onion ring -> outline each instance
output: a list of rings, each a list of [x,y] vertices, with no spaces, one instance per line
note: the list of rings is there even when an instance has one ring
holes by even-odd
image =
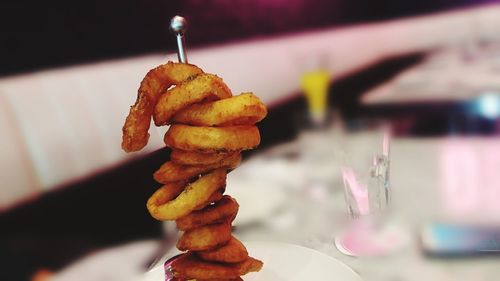
[[[229,279],[223,278],[225,279],[216,278],[218,279],[198,279],[195,281],[242,281],[244,280],[240,278],[242,277],[237,277],[239,278],[233,278]]]
[[[217,201],[214,205],[210,205],[203,209],[198,211],[195,211],[181,218],[176,220],[176,224],[178,229],[182,231],[188,230],[205,225],[226,221],[233,219],[238,211],[239,207],[238,203],[232,197],[228,195],[224,195],[221,200]]]
[[[171,161],[179,164],[186,165],[208,165],[220,162],[234,154],[238,153],[238,151],[234,152],[225,152],[203,153],[199,153],[191,151],[184,151],[175,149],[171,152],[170,157]]]
[[[218,279],[220,278],[214,279],[198,279],[195,281],[245,281],[240,277],[236,278],[226,279]]]
[[[267,114],[266,106],[260,101],[260,99],[251,93],[243,93],[243,94],[229,98],[201,104],[195,104],[179,112],[173,117],[173,122],[197,126],[218,126],[241,125],[253,125],[263,119]]]
[[[177,85],[203,72],[199,67],[189,64],[168,62],[149,71],[142,81],[138,91],[137,98],[135,104],[131,107],[122,130],[123,134],[122,139],[122,148],[127,152],[137,151],[141,149],[147,144],[149,137],[148,131],[150,126],[152,113],[157,102],[163,90],[175,85]]]
[[[185,186],[185,182],[173,182],[163,186],[155,192],[156,195],[150,199],[152,204],[157,205],[162,205],[174,199],[184,190]]]
[[[190,230],[184,232],[177,242],[177,248],[182,251],[189,250],[198,251],[211,249],[223,244],[227,243],[231,238],[231,225],[226,222],[217,224],[207,225]]]
[[[175,220],[178,228],[184,232],[176,245],[179,250],[188,252],[175,261],[172,266],[179,280],[216,281],[241,281],[240,276],[252,271],[260,271],[263,262],[251,258],[243,244],[231,235],[231,224],[238,212],[239,204],[229,196],[224,196],[227,173],[241,163],[241,151],[256,147],[260,142],[260,134],[255,124],[263,119],[267,114],[266,106],[252,93],[246,93],[233,97],[231,92],[223,80],[215,75],[205,73],[194,65],[169,62],[150,71],[141,83],[136,102],[132,107],[123,127],[122,148],[127,152],[139,150],[147,144],[152,116],[156,126],[172,124],[164,137],[165,144],[172,148],[171,161],[165,163],[153,174],[156,181],[165,184],[148,199],[147,208],[151,215],[158,220]]]
[[[262,267],[263,263],[256,259],[249,257],[244,261],[237,263],[231,263],[225,264],[203,261],[194,254],[189,252],[182,255],[171,264],[175,275],[182,278],[201,279],[228,279],[237,278],[250,272],[259,271]]]
[[[260,136],[259,131],[256,126],[240,126],[218,127],[197,127],[185,125],[172,125],[165,135],[164,140],[166,145],[174,149],[178,149],[187,151],[206,152],[231,151],[244,150],[250,149],[256,147],[260,142]]]
[[[201,210],[215,202],[221,200],[225,191],[225,185],[224,187],[216,191],[204,202],[198,205],[194,210],[194,211],[198,211]]]
[[[208,165],[181,165],[171,161],[164,163],[154,174],[154,178],[157,182],[165,184],[170,182],[183,181],[188,180],[201,174],[203,174],[215,169],[220,168],[233,169],[237,167],[241,162],[241,154],[234,154],[229,157],[224,159],[220,162]]]
[[[208,261],[228,263],[242,262],[248,258],[248,253],[245,247],[239,240],[232,236],[230,240],[224,245],[218,248],[214,249],[196,252],[197,256],[203,260]]]
[[[160,189],[151,196],[147,203],[147,207],[151,215],[158,220],[175,220],[188,214],[194,210],[209,199],[213,193],[225,185],[226,175],[226,169],[218,169],[208,174],[203,176],[194,182],[187,185],[183,191],[173,200],[165,202],[165,189]]]
[[[223,99],[231,97],[232,93],[223,80],[215,75],[203,73],[186,82],[182,83],[176,87],[169,90],[159,98],[154,109],[153,116],[154,121],[157,126],[165,125],[171,122],[171,118],[179,111],[191,105],[204,101]]]

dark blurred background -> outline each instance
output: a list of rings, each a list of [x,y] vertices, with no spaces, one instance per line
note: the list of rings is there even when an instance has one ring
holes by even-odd
[[[157,0],[128,0],[86,1],[80,2],[62,1],[5,0],[0,3],[0,75],[5,75],[46,68],[80,63],[174,49],[174,42],[167,29],[168,19],[177,14],[182,14],[188,19],[192,27],[189,36],[189,45],[193,47],[232,41],[292,33],[327,27],[348,25],[356,23],[380,21],[463,7],[471,5],[499,1],[491,0],[424,0],[414,1],[382,0],[378,1],[362,0],[351,1],[345,0],[270,0],[208,0],[163,1]]]

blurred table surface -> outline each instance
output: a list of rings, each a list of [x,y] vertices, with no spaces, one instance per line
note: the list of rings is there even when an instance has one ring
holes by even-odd
[[[419,64],[399,73],[388,81],[371,89],[363,95],[363,103],[368,105],[383,104],[418,103],[453,102],[464,102],[475,98],[487,92],[499,93],[500,85],[498,75],[500,71],[500,40],[486,44],[472,42],[459,45],[449,45],[447,49],[432,52]]]
[[[411,234],[411,242],[406,248],[392,256],[377,258],[356,258],[347,256],[339,252],[334,245],[334,236],[342,227],[345,222],[346,209],[342,192],[333,192],[329,201],[323,203],[332,206],[326,210],[331,214],[318,219],[318,224],[329,224],[329,226],[320,228],[317,234],[312,233],[303,241],[293,241],[328,254],[344,262],[353,268],[366,280],[494,280],[500,272],[496,258],[444,260],[425,258],[419,248],[418,233],[421,227],[430,222],[480,222],[489,223],[500,222],[500,207],[497,203],[500,199],[500,177],[497,172],[500,168],[500,138],[445,138],[416,139],[412,138],[394,139],[391,148],[391,174],[392,196],[391,217]],[[251,159],[246,165],[264,166],[261,171],[268,169],[267,176],[276,178],[281,176],[284,186],[290,183],[290,176],[294,174],[296,183],[300,183],[300,168],[288,170],[282,166],[281,170],[272,168],[273,164],[272,157],[261,155],[261,159]],[[278,235],[277,240],[284,240],[289,229]],[[286,149],[297,152],[297,142]],[[269,239],[267,235],[256,234],[257,239]],[[242,238],[254,240],[253,236],[242,233]],[[283,154],[277,146],[273,155]],[[331,219],[330,224],[325,219]]]
[[[391,218],[407,230],[411,237],[409,245],[393,255],[377,258],[353,258],[340,253],[334,246],[333,237],[345,225],[347,217],[340,178],[319,201],[310,200],[306,195],[300,158],[297,154],[300,145],[297,141],[274,147],[249,159],[229,175],[227,193],[237,193],[237,184],[246,181],[251,183],[266,182],[266,188],[281,189],[286,197],[281,206],[257,221],[244,225],[235,225],[235,235],[245,241],[275,241],[295,243],[318,250],[342,261],[351,267],[367,281],[475,280],[496,280],[500,272],[497,259],[491,257],[478,259],[466,258],[449,260],[424,257],[419,247],[418,234],[419,228],[429,222],[442,221],[471,221],[500,222],[499,212],[500,188],[500,177],[496,174],[500,169],[500,140],[492,138],[456,138],[423,139],[403,138],[393,140],[391,148],[391,171],[392,195]],[[146,259],[154,250],[152,242],[148,241],[109,250],[87,257],[56,274],[53,281],[76,280],[87,280],[84,273],[91,268],[103,277],[92,280],[125,280],[121,274],[109,272],[111,268],[119,268],[125,258],[128,264],[135,264],[135,273],[139,274]],[[274,197],[261,194],[257,198],[262,204]],[[246,202],[241,209],[252,209]],[[171,255],[177,250],[173,249],[165,255]],[[257,187],[254,192],[264,192]]]

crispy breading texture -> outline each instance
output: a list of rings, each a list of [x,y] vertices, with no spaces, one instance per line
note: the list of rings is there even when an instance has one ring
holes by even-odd
[[[172,161],[169,161],[163,164],[154,174],[154,179],[158,182],[162,183],[166,183],[180,181],[186,181],[195,177],[201,174],[203,174],[219,168],[233,169],[237,167],[241,162],[241,154],[234,154],[229,157],[222,160],[222,161],[207,165],[186,165],[178,164]]]
[[[136,102],[131,108],[124,125],[122,129],[123,134],[122,139],[122,148],[127,152],[137,151],[141,149],[147,144],[149,137],[148,131],[150,126],[152,113],[157,102],[163,91],[167,88],[182,83],[203,72],[199,67],[189,64],[168,62],[149,71],[142,81],[138,91]]]
[[[204,103],[195,104],[180,111],[173,118],[173,122],[197,126],[217,126],[240,125],[253,125],[263,119],[267,114],[267,108],[260,100],[260,99],[251,93],[244,93],[240,95],[225,99]]]
[[[248,258],[248,253],[245,247],[239,240],[232,236],[230,240],[226,244],[215,249],[208,250],[196,252],[197,256],[203,260],[208,261],[228,263],[242,262]]]
[[[223,279],[218,279],[220,278],[214,279],[198,279],[195,281],[242,281],[244,280],[240,278],[242,277],[237,277],[239,278]]]
[[[186,187],[175,199],[165,202],[166,189],[162,188],[156,191],[150,198],[147,203],[147,207],[151,215],[158,220],[175,220],[188,214],[194,210],[209,199],[214,192],[225,186],[226,174],[226,169],[218,169],[208,174],[203,176],[194,182],[186,186]]]
[[[260,136],[259,131],[256,126],[239,126],[217,127],[197,127],[185,125],[172,125],[165,135],[164,140],[169,147],[186,151],[205,152],[230,151],[245,150],[256,147],[260,142]]]
[[[220,279],[221,278],[211,279],[194,279],[194,281],[242,281],[244,280],[240,278],[242,277],[237,277],[239,278],[234,278],[228,279],[224,278]]]
[[[159,98],[154,108],[153,117],[154,121],[157,126],[168,124],[170,123],[173,116],[181,110],[189,106],[200,102],[217,100],[231,97],[232,93],[223,80],[215,75],[203,73],[203,74],[198,75],[191,80],[186,81],[169,90]]]
[[[186,183],[181,181],[179,182],[173,182],[166,184],[159,189],[157,191],[157,195],[153,198],[155,199],[151,199],[155,205],[162,205],[174,199],[185,189]]]
[[[172,124],[164,137],[164,143],[172,149],[171,161],[164,163],[154,174],[154,178],[164,185],[151,196],[147,203],[148,210],[153,217],[159,220],[175,220],[179,229],[184,231],[177,243],[177,248],[182,251],[189,251],[171,263],[177,280],[190,281],[242,281],[241,275],[262,269],[263,263],[249,256],[245,246],[231,234],[231,224],[238,212],[239,205],[231,196],[224,196],[227,173],[241,163],[241,151],[254,148],[260,144],[260,134],[255,124],[263,119],[267,114],[266,106],[253,93],[246,93],[233,97],[231,91],[220,77],[205,73],[195,65],[169,62],[148,72],[141,83],[135,104],[131,108],[123,127],[122,148],[128,152],[140,150],[147,144],[152,116],[156,126]]]
[[[203,209],[198,211],[194,211],[186,216],[183,217],[176,220],[177,228],[180,230],[184,231],[188,230],[205,225],[231,220],[235,217],[238,211],[239,206],[235,199],[228,195],[224,195],[221,200],[217,201],[214,205],[210,205]]]
[[[223,223],[208,225],[189,230],[183,233],[179,239],[177,244],[177,248],[182,251],[190,250],[195,251],[199,251],[211,249],[226,243],[230,240],[231,236],[231,226],[228,222],[223,222]]]
[[[172,264],[172,268],[176,276],[183,278],[200,279],[226,279],[237,278],[250,272],[254,272],[258,271],[262,268],[263,264],[261,261],[250,257],[243,261],[238,263],[226,263],[228,264],[203,261],[192,253],[186,253],[175,260]]]
[[[235,154],[239,153],[239,151],[231,152],[219,152],[205,153],[201,153],[190,151],[184,151],[175,149],[171,152],[170,156],[170,160],[178,164],[187,165],[208,165],[217,163],[221,162],[225,159]]]
[[[200,204],[195,208],[193,212],[201,210],[215,202],[219,201],[222,198],[225,191],[225,186],[222,187],[222,188],[216,191],[205,201]]]

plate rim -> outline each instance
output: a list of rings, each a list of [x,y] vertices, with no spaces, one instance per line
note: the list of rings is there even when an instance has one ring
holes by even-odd
[[[283,246],[290,246],[293,248],[297,248],[303,250],[309,251],[332,260],[336,263],[341,265],[343,268],[348,270],[349,271],[359,279],[359,281],[364,281],[364,279],[352,268],[347,265],[347,264],[340,260],[327,254],[312,248],[311,248],[301,245],[285,242],[275,241],[277,242],[269,241],[247,240],[245,240],[241,242],[248,248],[248,244],[256,243],[257,244],[279,244]]]
[[[320,256],[328,259],[339,265],[348,271],[360,281],[364,281],[364,279],[352,268],[342,261],[334,257],[322,252],[312,248],[307,247],[302,245],[290,243],[289,242],[273,241],[249,240],[244,240],[240,241],[245,245],[245,247],[249,248],[250,244],[273,245],[278,245],[295,248],[306,251],[311,252]],[[157,266],[151,269],[144,273],[144,276],[161,268],[163,269],[163,266]],[[158,264],[163,265],[163,262]]]

